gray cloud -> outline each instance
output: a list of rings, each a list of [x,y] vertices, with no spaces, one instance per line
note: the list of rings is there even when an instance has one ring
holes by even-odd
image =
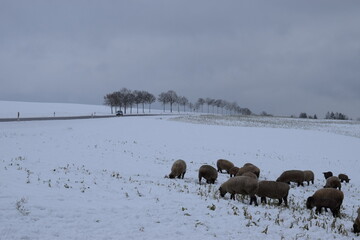
[[[221,98],[230,101],[237,101],[242,107],[248,107],[256,112],[265,111],[281,115],[298,114],[302,111],[312,114],[324,115],[328,111],[338,111],[354,117],[360,117],[360,69],[360,30],[358,26],[360,19],[360,1],[334,1],[174,1],[32,1],[0,1],[0,95],[2,100],[102,103],[102,97],[107,93],[125,87],[132,89],[147,90],[155,94],[172,89],[194,101],[199,97]]]

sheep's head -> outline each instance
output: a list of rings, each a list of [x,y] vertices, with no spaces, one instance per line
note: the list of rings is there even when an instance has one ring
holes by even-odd
[[[175,178],[175,176],[172,172],[171,174],[170,172],[169,177],[171,179]]]
[[[219,188],[220,194],[221,195],[219,196],[224,197],[227,192],[228,191],[226,191],[221,187]]]
[[[307,209],[311,209],[315,206],[313,205],[314,203],[314,198],[312,197],[308,197],[306,204]]]

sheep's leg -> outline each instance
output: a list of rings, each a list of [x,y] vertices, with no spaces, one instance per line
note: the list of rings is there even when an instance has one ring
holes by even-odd
[[[289,196],[285,196],[284,198],[283,196],[284,203],[287,208],[288,204],[287,197]]]
[[[279,200],[278,205],[279,206],[280,206],[282,202],[282,198],[277,199]]]
[[[321,213],[321,207],[316,207],[315,213],[317,214]]]
[[[359,226],[355,223],[354,222],[353,227],[354,233],[359,233],[360,231],[360,230]]]
[[[257,200],[256,196],[250,196],[250,204],[251,206],[253,201],[256,207],[257,206],[258,206]]]
[[[266,204],[267,203],[266,198],[267,197],[261,197],[261,203],[265,203]]]

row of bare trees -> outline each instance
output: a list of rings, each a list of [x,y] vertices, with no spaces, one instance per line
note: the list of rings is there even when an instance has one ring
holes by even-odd
[[[132,91],[126,88],[123,88],[119,91],[118,91],[108,94],[104,96],[104,104],[107,105],[111,107],[111,113],[113,113],[113,109],[114,107],[116,112],[118,106],[121,111],[121,109],[125,109],[124,110],[125,115],[127,111],[127,108],[130,108],[130,112],[132,113],[132,106],[136,104],[137,112],[138,114],[139,112],[139,104],[141,104],[143,113],[145,112],[145,104],[149,104],[149,113],[151,108],[151,104],[155,102],[156,100],[155,96],[152,94],[146,91]]]
[[[187,98],[183,96],[179,96],[175,91],[169,89],[169,91],[160,93],[157,99],[159,102],[163,104],[163,109],[165,113],[166,105],[169,105],[170,111],[172,114],[173,110],[173,106],[177,105],[178,112],[180,112],[180,106],[185,113],[187,106],[190,111],[204,112],[204,105],[207,104],[207,113],[226,114],[236,114],[249,115],[253,113],[247,108],[242,108],[235,102],[229,102],[221,99],[203,98],[199,98],[196,103],[191,103]],[[108,94],[104,96],[104,103],[111,107],[111,111],[113,114],[113,108],[117,109],[117,107],[124,110],[125,115],[128,107],[132,112],[132,106],[136,105],[137,113],[139,112],[139,104],[141,104],[143,113],[144,113],[145,104],[149,104],[149,113],[151,109],[151,104],[157,100],[154,95],[146,91],[132,91],[126,88],[123,88],[119,91]]]

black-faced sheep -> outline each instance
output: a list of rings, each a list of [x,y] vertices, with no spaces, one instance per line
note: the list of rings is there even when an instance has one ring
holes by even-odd
[[[235,165],[231,162],[227,160],[223,159],[219,159],[218,161],[217,159],[217,166],[218,172],[222,173],[222,170],[227,170],[225,171],[229,174],[230,169]]]
[[[325,179],[329,178],[329,177],[333,176],[333,173],[330,171],[326,172],[323,172]]]
[[[326,179],[326,183],[324,187],[325,188],[339,188],[340,191],[341,189],[341,183],[339,178],[335,176],[332,176]]]
[[[230,176],[231,177],[236,176],[237,173],[239,169],[238,167],[232,167],[229,172]]]
[[[359,207],[357,211],[358,215],[354,222],[353,227],[354,233],[359,233],[360,231],[360,209]]]
[[[310,182],[313,184],[314,184],[314,173],[310,170],[306,170],[302,172],[304,172],[304,182],[305,180],[308,184],[309,186]]]
[[[249,177],[243,176],[236,176],[232,178],[231,178],[221,185],[219,189],[221,198],[222,197],[224,197],[226,193],[230,192],[231,196],[230,199],[236,200],[235,199],[235,194],[249,195],[250,197],[250,205],[251,205],[253,201],[254,203],[257,207],[257,200],[255,195],[258,189],[259,185],[257,180]]]
[[[267,203],[266,202],[266,197],[273,199],[278,199],[279,201],[278,205],[282,205],[281,204],[284,199],[285,206],[288,206],[288,202],[287,200],[288,194],[290,187],[287,183],[272,181],[260,181],[259,183],[259,187],[257,192],[256,195],[261,198],[261,202]]]
[[[299,170],[287,170],[289,171],[284,171],[278,178],[276,181],[279,182],[284,182],[290,184],[290,182],[296,182],[298,185],[299,187],[300,185],[305,186],[303,185],[304,179],[304,172]]]
[[[311,196],[307,199],[306,205],[308,209],[313,209],[311,208],[316,207],[316,214],[321,213],[321,210],[324,206],[325,210],[326,208],[330,208],[331,212],[332,212],[334,217],[338,217],[340,213],[339,213],[342,202],[343,202],[344,196],[343,192],[339,190],[331,188],[324,188],[318,190]]]
[[[350,180],[346,174],[339,174],[338,177],[342,183],[344,181],[347,183],[349,183]]]
[[[239,169],[237,174],[236,175],[236,176],[240,176],[246,172],[250,172],[254,173],[259,179],[260,171],[260,169],[256,166],[250,163],[245,163],[247,164],[243,164],[245,165]]]
[[[216,179],[217,179],[218,175],[218,174],[217,170],[213,167],[209,165],[203,165],[199,168],[199,172],[198,176],[199,180],[199,184],[201,184],[201,179],[204,178],[206,179],[206,183],[213,184],[214,184]]]
[[[186,162],[183,160],[178,160],[174,162],[171,169],[171,173],[169,174],[169,178],[177,178],[175,177],[181,178],[183,179],[186,172]]]

